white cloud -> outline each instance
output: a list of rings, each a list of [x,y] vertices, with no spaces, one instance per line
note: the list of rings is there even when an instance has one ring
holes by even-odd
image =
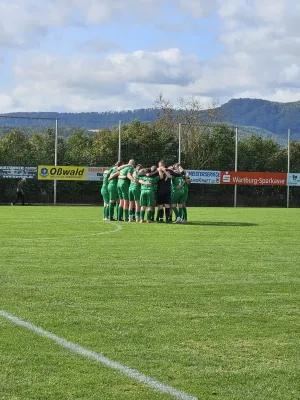
[[[196,18],[201,18],[205,17],[215,10],[216,6],[216,0],[175,0],[175,3],[177,3],[181,9],[185,10],[191,14]]]
[[[6,92],[5,109],[10,110],[9,95],[12,99],[17,98],[23,100],[17,110],[47,110],[67,108],[72,111],[89,110],[99,110],[100,106],[103,110],[144,107],[152,106],[159,92],[171,93],[178,92],[178,88],[189,91],[188,87],[197,77],[197,71],[201,65],[199,58],[193,55],[185,56],[177,49],[169,49],[161,52],[153,52],[137,51],[130,54],[118,53],[91,59],[86,56],[68,58],[30,52],[25,55],[18,57],[14,66],[15,75],[19,83],[13,90]]]
[[[2,0],[0,4],[0,47],[26,47],[35,44],[55,26],[78,26],[94,24],[98,25],[112,22],[117,17],[123,17],[124,24],[133,23],[139,23],[146,21],[156,22],[164,7],[169,2],[165,0],[88,0],[41,0],[37,2],[33,0]],[[213,8],[214,1],[208,2],[205,0],[176,0],[173,6],[185,11],[189,14],[198,18],[206,16]]]
[[[25,47],[37,43],[41,37],[45,36],[51,26],[60,25],[66,23],[70,11],[62,7],[58,8],[52,2],[47,0],[38,2],[31,0],[2,0],[0,4],[0,47]]]
[[[31,53],[23,57],[19,57],[14,68],[17,78],[26,82],[51,82],[51,85],[58,85],[63,88],[81,88],[86,90],[96,91],[100,90],[106,93],[111,90],[115,91],[115,86],[120,87],[120,94],[122,90],[121,84],[133,83],[173,84],[184,85],[195,78],[195,70],[200,66],[200,62],[197,57],[192,55],[188,56],[183,55],[178,49],[170,49],[160,52],[154,52],[136,51],[130,54],[120,53],[111,54],[105,57],[99,57],[91,59],[85,56],[78,56],[70,58]]]
[[[9,95],[4,93],[0,93],[0,103],[1,109],[7,110],[12,109],[13,109],[14,103],[13,97]]]
[[[136,108],[150,106],[161,91],[174,102],[180,97],[195,96],[207,103],[212,97],[219,97],[221,102],[233,97],[261,97],[278,101],[300,100],[300,55],[298,50],[300,43],[300,4],[287,0],[175,0],[172,6],[180,10],[179,19],[173,23],[167,20],[165,26],[159,26],[169,32],[184,27],[188,20],[197,25],[196,19],[205,17],[213,12],[220,16],[219,40],[223,47],[222,54],[204,61],[198,55],[185,53],[177,48],[159,47],[159,51],[147,51],[143,49],[129,53],[122,51],[114,41],[92,37],[77,44],[87,53],[72,56],[54,55],[36,52],[21,53],[14,61],[13,68],[16,84],[14,88],[2,91],[0,105],[3,110],[57,110],[65,108],[73,111]],[[44,0],[37,3],[32,0],[5,0],[1,2],[0,23],[0,45],[24,46],[42,37],[55,25],[98,24],[107,24],[118,16],[124,16],[125,23],[147,21],[156,21],[160,8],[166,5],[168,1],[148,0],[101,0]],[[189,29],[192,41],[197,41],[197,31],[193,32]]]

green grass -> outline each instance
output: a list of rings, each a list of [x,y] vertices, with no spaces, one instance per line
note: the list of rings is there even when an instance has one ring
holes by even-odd
[[[115,225],[102,220],[102,209],[93,207],[0,207],[0,308],[59,336],[138,370],[143,373],[204,400],[275,400],[298,399],[300,391],[300,268],[300,210],[200,208],[189,209],[190,225],[140,224],[123,223],[121,231],[106,235],[83,236],[116,229]],[[168,395],[161,394],[112,370],[61,348],[48,339],[13,324],[0,316],[0,398],[12,400],[119,399],[171,399]]]

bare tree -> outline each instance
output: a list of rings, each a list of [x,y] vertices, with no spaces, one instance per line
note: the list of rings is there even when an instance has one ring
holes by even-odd
[[[191,97],[187,100],[183,98],[179,98],[178,102],[178,106],[174,106],[171,101],[164,98],[163,94],[160,94],[155,102],[155,107],[157,111],[157,118],[156,122],[157,128],[173,134],[178,138],[178,128],[181,123],[181,146],[184,157],[190,160],[194,159],[193,164],[198,165],[204,168],[208,167],[214,157],[212,134],[215,128],[226,124],[227,119],[217,100],[213,100],[210,104],[206,105],[202,104],[197,98]]]

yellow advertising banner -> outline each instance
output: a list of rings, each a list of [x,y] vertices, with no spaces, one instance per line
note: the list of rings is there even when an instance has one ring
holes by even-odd
[[[86,175],[87,167],[77,166],[38,166],[38,180],[73,180],[86,181]]]

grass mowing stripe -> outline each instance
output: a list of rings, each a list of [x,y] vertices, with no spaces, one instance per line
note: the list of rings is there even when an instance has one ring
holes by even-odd
[[[32,324],[22,320],[12,315],[5,311],[0,309],[0,315],[9,320],[13,323],[34,332],[39,335],[50,339],[60,346],[80,355],[88,358],[115,370],[133,379],[150,387],[158,392],[165,393],[177,399],[184,400],[198,400],[198,399],[182,391],[151,378],[141,373],[140,372],[115,361],[111,360],[103,355],[92,351],[59,337],[54,334]]]

